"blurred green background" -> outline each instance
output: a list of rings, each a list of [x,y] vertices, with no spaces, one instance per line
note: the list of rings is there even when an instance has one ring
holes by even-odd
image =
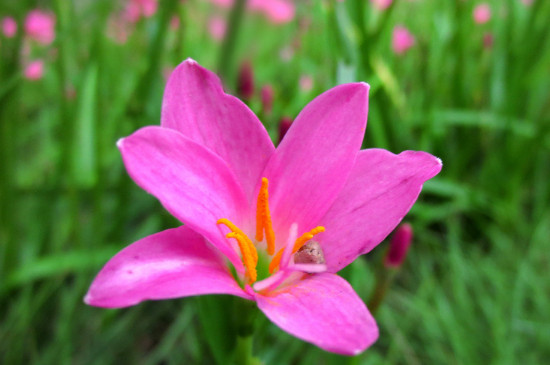
[[[195,298],[143,303],[128,309],[108,310],[86,306],[82,300],[94,276],[113,254],[139,238],[178,224],[153,197],[140,190],[125,173],[115,142],[142,126],[159,123],[163,88],[169,71],[188,56],[223,75],[228,92],[241,96],[260,117],[274,140],[278,141],[278,124],[282,117],[294,118],[305,104],[324,90],[343,82],[366,81],[371,85],[369,119],[364,147],[386,148],[393,152],[411,149],[428,151],[444,160],[443,172],[425,185],[419,200],[405,220],[413,225],[415,236],[411,250],[377,315],[381,338],[373,347],[354,359],[328,354],[281,331],[263,317],[259,320],[253,351],[265,364],[544,364],[550,357],[550,280],[549,276],[550,198],[550,1],[491,0],[489,20],[481,24],[474,19],[475,0],[395,0],[387,9],[368,0],[320,1],[287,1],[295,12],[283,22],[275,22],[268,10],[250,8],[241,14],[207,0],[160,0],[149,10],[148,1],[74,0],[41,1],[3,0],[0,4],[0,45],[0,364],[198,364],[223,363],[212,349],[220,335],[202,322],[199,309],[208,303]],[[383,244],[342,272],[365,301],[369,300],[387,244]],[[36,39],[24,28],[32,9],[39,9],[55,19],[54,40]],[[399,54],[392,51],[392,36],[396,25],[406,27],[414,38],[411,48]],[[261,101],[260,90],[268,85],[273,91],[272,111]],[[238,76],[249,64],[255,88],[246,87]],[[13,17],[17,30],[12,35],[4,17]]]

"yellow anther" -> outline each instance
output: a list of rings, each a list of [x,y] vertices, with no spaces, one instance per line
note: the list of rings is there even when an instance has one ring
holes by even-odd
[[[256,267],[258,260],[258,256],[256,248],[252,242],[245,233],[240,230],[239,228],[226,218],[222,218],[217,221],[218,224],[223,224],[229,228],[232,231],[225,236],[228,238],[234,238],[238,243],[240,250],[242,254],[243,263],[248,273],[250,279],[250,283],[256,282],[257,276]]]
[[[296,253],[305,243],[311,239],[317,234],[325,231],[325,228],[322,226],[318,226],[310,231],[305,233],[296,240],[293,247],[292,254]],[[269,268],[269,273],[273,273],[280,263],[284,249],[280,249],[274,257],[270,263]]]
[[[262,178],[262,182],[257,201],[256,218],[256,235],[255,237],[257,241],[262,241],[264,236],[264,230],[267,246],[267,251],[269,255],[273,255],[275,250],[275,235],[272,226],[272,222],[269,208],[268,195],[268,178]]]
[[[319,226],[317,227],[316,227],[310,231],[305,233],[296,240],[294,246],[292,253],[296,253],[306,242],[313,238],[313,236],[317,234],[325,231],[325,229],[323,226]]]
[[[247,242],[248,238],[235,232],[231,232],[226,235],[227,238],[233,238],[237,241],[243,257],[243,263],[247,271],[250,280],[250,284],[254,283],[257,278],[256,263],[257,265],[257,254],[256,250],[254,246],[250,246]]]
[[[269,265],[269,273],[272,274],[279,265],[281,260],[284,249],[280,249],[275,256],[274,256]]]

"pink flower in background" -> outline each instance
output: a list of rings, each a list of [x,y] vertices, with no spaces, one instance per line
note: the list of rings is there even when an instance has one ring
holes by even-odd
[[[158,198],[167,210],[185,224],[146,237],[132,244],[113,257],[95,278],[85,298],[87,304],[108,308],[127,307],[145,300],[166,299],[208,294],[229,294],[253,301],[268,318],[282,329],[325,350],[350,355],[357,354],[371,345],[378,337],[377,325],[363,302],[347,282],[335,274],[362,254],[369,252],[395,228],[418,197],[423,183],[441,170],[441,161],[426,152],[407,151],[397,155],[381,149],[360,150],[366,125],[369,87],[364,82],[340,85],[318,96],[302,110],[276,150],[263,125],[246,105],[236,98],[224,93],[220,79],[190,59],[177,66],[166,87],[161,114],[161,126],[144,127],[117,143],[128,173],[138,185]],[[235,277],[230,270],[230,264],[235,270]]]
[[[273,87],[270,85],[264,85],[261,90],[260,93],[262,105],[262,111],[266,114],[270,114],[272,110],[273,103],[274,93]]]
[[[388,8],[392,3],[393,0],[370,0],[371,4],[380,10],[384,10]]]
[[[529,6],[533,4],[534,0],[521,0],[524,5]]]
[[[280,50],[279,55],[280,59],[284,62],[288,62],[292,59],[294,55],[294,51],[292,47],[293,46],[285,46]]]
[[[402,265],[405,259],[410,245],[412,241],[413,235],[413,230],[411,224],[405,223],[399,226],[393,236],[390,242],[390,246],[385,258],[384,263],[385,266],[388,267],[398,268]]]
[[[12,17],[4,17],[2,20],[2,31],[5,37],[10,38],[14,37],[17,31],[17,24],[14,18]]]
[[[286,134],[288,130],[291,126],[293,121],[290,117],[286,116],[284,116],[280,119],[278,127],[279,134],[278,143],[280,144]]]
[[[494,37],[492,33],[490,32],[488,32],[483,35],[483,44],[484,48],[488,49],[492,47],[494,43]]]
[[[24,26],[25,32],[28,37],[44,45],[48,45],[52,43],[55,38],[55,17],[53,14],[39,10],[31,10],[27,15],[25,19]]]
[[[491,16],[491,12],[490,7],[487,3],[483,3],[476,6],[473,11],[473,15],[474,21],[478,24],[482,24],[486,23],[490,20]]]
[[[180,25],[180,18],[177,16],[172,16],[170,19],[170,29],[174,31],[178,29]]]
[[[225,19],[221,17],[217,16],[212,16],[208,21],[208,30],[213,39],[217,41],[221,41],[225,37],[227,25]]]
[[[415,44],[415,37],[410,33],[408,29],[403,26],[395,26],[393,30],[392,39],[392,48],[395,54],[399,55],[403,54],[410,48]]]
[[[285,23],[292,21],[295,15],[295,7],[294,3],[289,0],[250,0],[249,8],[253,11],[263,12],[268,18],[272,22],[276,24],[280,24]]]
[[[128,40],[129,36],[133,29],[133,25],[128,21],[124,15],[120,14],[114,14],[109,18],[108,22],[107,31],[107,35],[117,43],[121,44],[125,44]]]
[[[294,19],[295,13],[295,4],[290,0],[247,0],[247,10],[263,13],[272,23],[278,24],[287,23]],[[228,7],[233,6],[234,0],[211,0],[212,3],[224,7]]]
[[[148,18],[152,16],[156,13],[158,6],[157,0],[129,0],[126,5],[124,11],[124,15],[127,21],[134,23],[138,22],[142,16],[143,17]]]
[[[255,89],[254,70],[251,62],[247,60],[242,63],[239,69],[237,84],[237,92],[240,97],[247,101],[248,101],[253,97]]]
[[[26,79],[34,81],[42,78],[44,73],[44,64],[43,60],[34,60],[29,63],[25,68],[24,72],[24,76]]]
[[[311,91],[313,87],[314,82],[313,78],[309,75],[302,75],[299,80],[299,86],[302,91],[307,92]]]

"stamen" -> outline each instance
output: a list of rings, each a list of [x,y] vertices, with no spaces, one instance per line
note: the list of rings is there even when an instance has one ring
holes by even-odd
[[[262,242],[265,230],[265,235],[267,246],[267,251],[269,255],[273,255],[275,250],[275,235],[272,226],[272,222],[269,208],[268,195],[268,179],[263,176],[261,187],[258,195],[256,217],[256,234],[255,239]]]
[[[279,265],[284,251],[283,249],[280,249],[277,253],[273,258],[269,265],[269,273],[272,274]]]
[[[316,227],[310,231],[305,233],[296,240],[294,247],[292,252],[295,253],[308,241],[314,237],[317,234],[325,231],[325,229],[323,226],[320,226]]]
[[[243,263],[248,273],[250,280],[250,284],[254,283],[257,279],[257,273],[256,269],[257,259],[257,254],[256,250],[254,246],[250,246],[247,242],[248,238],[235,232],[231,232],[226,235],[227,238],[234,238],[238,242],[243,258]]]
[[[236,239],[239,245],[240,250],[242,254],[243,263],[248,272],[249,278],[250,276],[251,283],[255,282],[257,277],[256,267],[258,260],[258,254],[256,248],[252,242],[245,233],[240,230],[239,228],[226,218],[222,218],[217,221],[217,224],[223,224],[229,228],[232,231],[225,236],[228,238],[232,238]]]
[[[317,234],[325,231],[325,228],[322,226],[318,226],[310,231],[305,233],[296,240],[292,252],[293,254],[297,252],[305,243],[311,239]],[[269,268],[269,272],[272,274],[279,265],[284,251],[284,249],[280,249],[274,257],[270,263]]]

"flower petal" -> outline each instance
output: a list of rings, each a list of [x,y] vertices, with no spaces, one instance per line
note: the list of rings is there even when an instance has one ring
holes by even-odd
[[[243,221],[243,213],[249,209],[243,192],[234,175],[223,160],[209,150],[185,137],[176,131],[160,127],[146,127],[119,141],[118,146],[121,151],[124,163],[129,174],[140,187],[157,197],[166,209],[178,219],[203,236],[226,255],[239,271],[243,270],[241,261],[235,249],[223,235],[216,223],[219,218],[227,218],[236,223]]]
[[[270,203],[275,231],[287,231],[291,223],[298,223],[299,232],[311,230],[333,203],[348,177],[360,148],[366,126],[368,105],[368,85],[363,82],[338,86],[322,94],[309,103],[298,116],[268,163],[264,175],[270,180]]]
[[[226,267],[223,258],[208,246],[204,238],[186,226],[166,230],[144,238],[125,248],[111,259],[98,274],[92,284],[84,300],[89,305],[108,308],[114,308],[131,306],[145,300],[167,299],[204,294],[228,294],[251,299],[238,285]]]
[[[250,109],[238,99],[224,93],[219,78],[213,73],[203,68],[195,61],[188,59],[181,64],[174,70],[167,84],[163,100],[161,120],[162,127],[175,129],[187,137],[213,151],[223,159],[235,174],[242,186],[250,202],[254,201],[254,190],[260,179],[260,175],[274,150],[274,146],[262,124]]]
[[[293,286],[286,288],[281,291],[267,295],[256,294],[256,299],[258,306],[268,318],[282,329],[295,336],[316,345],[325,350],[346,355],[355,355],[363,351],[375,342],[378,337],[378,329],[375,321],[360,298],[345,280],[334,274],[325,273],[310,276]]]
[[[397,155],[382,149],[368,149],[359,152],[353,171],[334,204],[320,222],[327,229],[319,239],[329,271],[334,273],[351,263],[358,255],[365,254],[376,246],[395,228],[410,209],[420,193],[423,183],[438,174],[442,167],[441,160],[425,152],[407,151]]]

